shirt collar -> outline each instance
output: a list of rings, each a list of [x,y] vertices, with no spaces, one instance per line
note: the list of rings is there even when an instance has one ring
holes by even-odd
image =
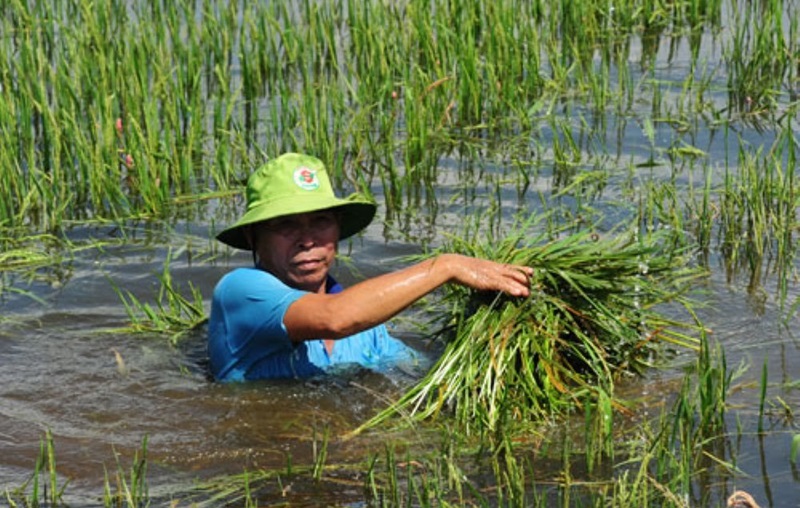
[[[326,281],[326,293],[331,294],[340,293],[344,288],[329,274]]]

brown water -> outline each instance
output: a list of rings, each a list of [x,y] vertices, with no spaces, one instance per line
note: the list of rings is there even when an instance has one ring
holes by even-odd
[[[0,336],[0,490],[18,488],[31,474],[46,429],[54,436],[58,471],[63,483],[69,478],[65,499],[76,507],[98,501],[106,471],[115,472],[117,456],[126,473],[146,436],[151,496],[156,499],[192,489],[193,480],[240,473],[246,468],[282,469],[290,461],[301,466],[313,463],[313,442],[327,428],[334,437],[354,428],[386,404],[382,397],[392,397],[419,376],[419,372],[396,371],[381,375],[361,370],[324,380],[229,384],[211,383],[206,372],[205,327],[199,328],[174,346],[164,337],[114,332],[129,322],[124,308],[110,281],[153,304],[166,250],[132,239],[129,245],[75,259],[69,265],[70,278],[63,283],[35,283],[29,288],[47,303],[43,305],[26,296],[8,296]],[[250,262],[245,255],[216,264],[188,265],[185,255],[170,266],[175,280],[192,281],[207,297],[220,276],[232,267]],[[383,453],[384,442],[367,437],[329,447],[330,460],[364,459],[370,451]],[[412,337],[406,340],[423,351],[427,344]],[[348,270],[340,269],[342,281],[353,279]],[[360,267],[367,274],[378,268],[367,263]]]
[[[281,469],[290,461],[296,464],[312,464],[314,440],[328,426],[333,437],[329,450],[329,462],[361,460],[384,451],[385,442],[378,432],[342,443],[336,438],[382,408],[385,400],[409,385],[419,373],[395,372],[386,376],[364,372],[323,380],[222,385],[207,380],[204,329],[197,329],[175,347],[161,336],[150,337],[108,331],[127,324],[127,315],[109,279],[145,300],[153,301],[166,252],[163,245],[133,238],[113,249],[82,254],[68,265],[71,276],[62,283],[35,283],[30,287],[46,304],[7,293],[0,339],[0,490],[17,488],[30,476],[45,430],[52,431],[61,481],[70,480],[65,499],[75,507],[98,503],[106,471],[116,471],[117,457],[126,472],[146,436],[151,498],[158,500],[189,495],[196,481],[256,468]],[[730,369],[744,361],[749,366],[732,397],[743,433],[727,445],[742,473],[735,479],[711,478],[697,490],[711,489],[720,496],[736,487],[747,489],[767,506],[798,506],[800,475],[789,459],[791,438],[798,432],[794,419],[781,418],[782,411],[772,408],[765,436],[756,435],[761,367],[767,361],[770,384],[768,401],[780,397],[792,409],[800,408],[798,342],[779,324],[778,310],[712,277],[709,287],[709,307],[702,318],[725,349]],[[366,239],[353,244],[350,254],[365,277],[403,264],[397,258],[416,251],[416,247],[398,243],[392,246],[377,240],[373,225]],[[677,358],[674,368],[656,372],[625,387],[631,395],[651,400],[650,414],[657,414],[676,390],[691,355]],[[250,263],[247,255],[189,264],[186,251],[170,265],[174,280],[192,281],[207,298],[219,277],[234,266]],[[363,500],[360,479],[322,487],[302,483],[293,486],[294,502]],[[410,322],[397,321],[398,332],[412,330]],[[354,277],[340,266],[339,275],[347,282]],[[413,346],[424,349],[425,341],[410,338]],[[200,233],[191,239],[195,245],[204,245]],[[731,420],[729,432],[735,436],[736,422]],[[416,320],[414,311],[404,316]]]

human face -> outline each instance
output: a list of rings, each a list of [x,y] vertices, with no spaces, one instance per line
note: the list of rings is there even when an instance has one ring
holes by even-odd
[[[286,216],[262,222],[254,226],[253,232],[260,266],[277,277],[289,286],[311,292],[324,293],[327,274],[335,259],[340,231],[338,217],[334,211],[327,210]]]

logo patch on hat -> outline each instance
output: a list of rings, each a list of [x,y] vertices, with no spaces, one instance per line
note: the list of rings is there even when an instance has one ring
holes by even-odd
[[[320,184],[317,175],[317,171],[303,166],[301,166],[294,171],[293,175],[293,179],[296,185],[305,190],[314,190],[318,188]]]

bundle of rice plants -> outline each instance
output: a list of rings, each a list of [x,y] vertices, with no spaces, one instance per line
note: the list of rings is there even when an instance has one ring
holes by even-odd
[[[697,325],[695,319],[679,320],[667,316],[677,309],[688,310],[687,316],[694,316],[687,292],[701,271],[690,267],[686,251],[676,250],[665,234],[599,236],[588,230],[549,240],[545,234],[526,240],[524,231],[498,242],[455,239],[442,249],[535,268],[530,298],[520,299],[474,291],[454,285],[445,288],[440,307],[433,312],[446,344],[444,352],[429,372],[394,403],[355,432],[377,425],[397,413],[414,420],[428,419],[445,410],[465,432],[495,432],[503,421],[535,421],[575,408],[587,401],[614,401],[614,385],[622,376],[641,374],[667,346],[697,348],[698,343],[691,332]],[[670,302],[670,313],[663,312]]]

